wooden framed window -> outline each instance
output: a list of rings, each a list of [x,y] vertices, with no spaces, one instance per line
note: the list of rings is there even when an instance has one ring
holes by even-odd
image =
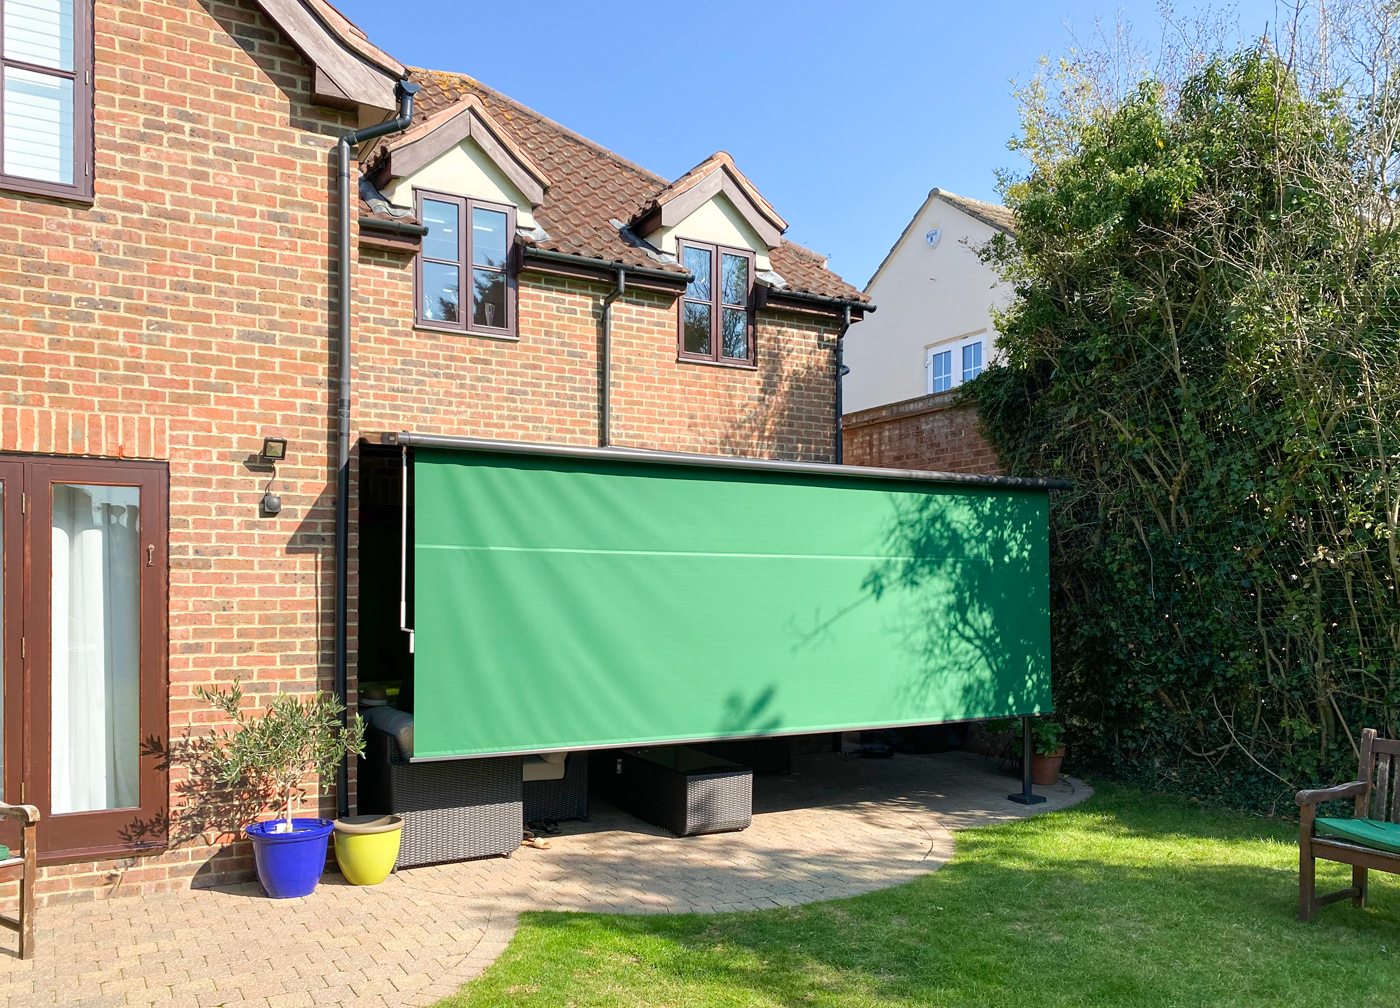
[[[516,226],[515,207],[447,194],[416,189],[416,206],[420,221],[428,228],[416,262],[416,324],[423,328],[511,337],[516,336],[516,267],[513,238]]]
[[[3,636],[0,652],[0,771],[5,801],[35,804],[42,814],[38,832],[41,858],[50,863],[134,853],[166,846],[168,790],[165,753],[168,732],[167,641],[167,473],[164,464],[0,455],[0,545],[4,549],[0,599]]]
[[[752,291],[754,272],[754,254],[750,251],[685,240],[679,242],[682,264],[694,277],[679,304],[679,357],[683,360],[702,361],[738,366],[753,366],[756,359],[752,307]]]
[[[0,189],[49,196],[92,199],[93,85],[92,40],[93,10],[91,0],[0,0]]]

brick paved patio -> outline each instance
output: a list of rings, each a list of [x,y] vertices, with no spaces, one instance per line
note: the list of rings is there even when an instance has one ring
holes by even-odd
[[[37,955],[27,963],[13,958],[12,941],[0,948],[0,1003],[12,1006],[103,1006],[136,1005],[272,1008],[333,1004],[359,1008],[430,1005],[482,971],[510,941],[521,909],[617,912],[698,912],[747,910],[849,896],[906,882],[943,864],[954,849],[950,831],[1020,817],[1027,809],[1005,799],[1016,783],[979,755],[951,753],[880,760],[846,759],[836,753],[795,757],[791,776],[756,778],[754,825],[741,833],[678,839],[603,805],[589,823],[568,824],[549,850],[520,849],[513,857],[402,871],[378,887],[356,888],[329,874],[315,894],[300,900],[269,901],[255,884],[41,909]],[[1057,810],[1089,796],[1083,783],[1064,778],[1033,811]]]

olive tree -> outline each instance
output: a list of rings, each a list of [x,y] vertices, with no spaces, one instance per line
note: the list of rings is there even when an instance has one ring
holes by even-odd
[[[334,774],[342,758],[363,753],[364,724],[358,713],[346,722],[342,717],[345,707],[335,698],[319,691],[307,698],[280,692],[263,711],[254,714],[246,710],[239,680],[227,691],[197,687],[196,695],[227,715],[232,726],[216,730],[208,741],[208,760],[215,775],[229,788],[248,788],[278,797],[283,819],[276,832],[291,832],[293,795],[303,791],[313,774],[323,779]]]

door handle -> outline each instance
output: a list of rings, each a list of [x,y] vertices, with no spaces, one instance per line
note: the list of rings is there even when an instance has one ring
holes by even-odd
[[[152,544],[148,544],[146,548],[148,556],[147,557],[147,566],[149,567],[154,565],[154,561],[153,559],[155,546]]]

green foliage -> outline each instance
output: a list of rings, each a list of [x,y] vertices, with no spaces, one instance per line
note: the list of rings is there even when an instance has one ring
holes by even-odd
[[[340,719],[345,707],[336,699],[319,691],[305,700],[292,694],[280,694],[260,713],[251,717],[244,709],[240,682],[236,679],[228,692],[197,687],[196,695],[227,715],[233,727],[214,732],[207,757],[213,774],[226,788],[278,795],[287,829],[291,829],[293,792],[301,792],[312,773],[324,778],[334,774],[340,761],[348,756],[364,754],[364,724],[358,713],[344,725]]]
[[[915,882],[853,898],[748,913],[619,915],[528,913],[503,957],[439,1008],[635,1008],[771,1008],[812,1005],[822,1008],[1220,1008],[1378,1008],[1395,1004],[1400,967],[1394,943],[1400,916],[1400,886],[1395,877],[1372,872],[1370,905],[1361,911],[1346,903],[1322,910],[1315,925],[1296,922],[1296,833],[1280,824],[1237,813],[1207,811],[1187,800],[1097,783],[1091,800],[1066,811],[959,834],[954,860]],[[1349,884],[1349,868],[1323,864],[1321,885],[1336,889]]]
[[[1109,105],[1078,108],[1026,126],[1034,171],[1005,190],[1018,232],[983,251],[1014,284],[1015,298],[998,320],[1005,361],[972,384],[985,430],[1012,472],[1068,478],[1075,490],[1054,495],[1053,612],[1056,708],[1068,720],[1075,756],[1130,779],[1273,810],[1296,787],[1351,778],[1362,726],[1394,736],[1400,724],[1400,353],[1400,234],[1395,207],[1396,87],[1306,92],[1290,67],[1263,45],[1205,62],[1171,94],[1150,80]]]
[[[1063,744],[1064,734],[1064,727],[1058,720],[1048,717],[1038,717],[1031,720],[1032,743],[1037,755],[1050,756],[1058,752]],[[1017,757],[1021,756],[1023,748],[1022,728],[1020,718],[991,719],[984,725],[988,732],[995,735],[1014,733],[1011,743],[1012,751]]]

